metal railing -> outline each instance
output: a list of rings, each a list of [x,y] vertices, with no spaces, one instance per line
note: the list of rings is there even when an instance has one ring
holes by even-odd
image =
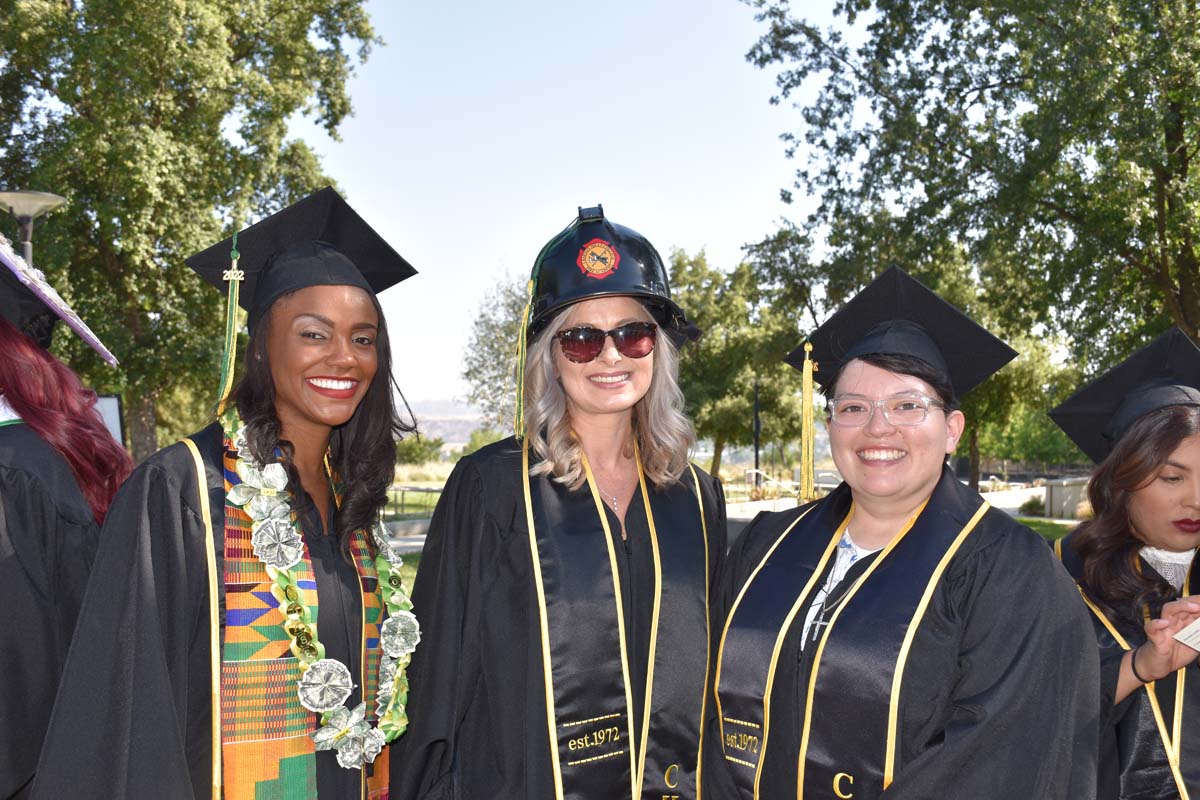
[[[430,517],[442,492],[442,488],[399,486],[393,485],[388,492],[388,500],[384,510],[384,519],[389,521]]]

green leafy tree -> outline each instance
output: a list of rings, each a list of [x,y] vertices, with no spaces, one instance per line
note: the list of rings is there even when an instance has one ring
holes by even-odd
[[[430,438],[417,435],[408,435],[396,444],[396,458],[398,464],[422,464],[439,460],[444,442],[441,438]]]
[[[700,340],[682,348],[679,380],[698,436],[712,439],[714,452],[709,472],[718,474],[725,445],[745,445],[753,442],[753,403],[756,384],[762,425],[761,442],[791,442],[800,437],[800,374],[781,360],[798,342],[798,307],[780,299],[782,293],[798,291],[792,283],[780,290],[761,281],[752,263],[743,263],[727,274],[710,266],[703,251],[691,256],[681,250],[672,252],[670,272],[674,299],[704,333]]]
[[[1033,354],[1031,388],[1025,393],[1021,394],[1011,406],[1006,424],[988,427],[980,436],[978,446],[986,456],[1039,465],[1044,473],[1049,465],[1073,464],[1088,465],[1088,459],[1049,417],[1045,410],[1058,404],[1081,384],[1080,372],[1073,366],[1053,367],[1046,356],[1046,347],[1036,342],[1022,342],[1023,360]]]
[[[468,455],[489,444],[499,441],[508,435],[504,431],[486,427],[482,427],[471,432],[468,441],[458,455],[460,457]]]
[[[276,209],[327,182],[310,147],[287,137],[288,122],[300,113],[314,117],[333,136],[351,109],[345,85],[354,65],[378,42],[360,0],[163,3],[159,0],[103,0],[89,3],[7,2],[0,10],[0,173],[8,185],[50,190],[66,195],[71,203],[37,234],[35,259],[122,361],[120,371],[108,371],[78,343],[59,336],[58,349],[100,391],[121,392],[133,454],[140,460],[157,448],[158,403],[176,399],[210,408],[215,401],[222,318],[222,299],[187,271],[183,259],[255,217]],[[191,410],[166,416],[194,418]]]
[[[990,308],[1013,327],[1028,331],[1036,321],[1067,334],[1080,363],[1112,363],[1172,320],[1195,338],[1200,322],[1200,175],[1192,167],[1200,137],[1200,9],[1194,3],[1101,1],[1085,4],[1021,0],[992,4],[923,0],[837,2],[835,26],[825,30],[797,17],[787,0],[748,0],[767,30],[746,56],[758,67],[778,70],[776,103],[792,100],[803,86],[807,98],[796,102],[802,124],[784,135],[788,156],[804,155],[793,188],[820,201],[798,232],[825,238],[832,263],[878,264],[881,253],[907,265],[933,263],[947,247],[962,248],[979,268],[980,288]]]
[[[514,423],[514,410],[517,384],[515,378],[517,350],[522,320],[527,300],[526,280],[513,277],[506,277],[497,282],[489,291],[480,305],[472,329],[464,359],[462,375],[469,387],[467,400],[482,410],[484,422],[489,427],[500,430],[511,430]]]

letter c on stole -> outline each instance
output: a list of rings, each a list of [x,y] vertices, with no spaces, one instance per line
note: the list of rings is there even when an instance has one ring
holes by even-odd
[[[839,773],[834,777],[833,784],[833,789],[835,796],[844,800],[848,800],[854,796],[852,791],[847,793],[843,791],[842,786],[843,780],[851,786],[855,783],[853,776],[846,773]]]
[[[664,773],[664,779],[665,785],[669,788],[676,788],[678,785],[678,781],[677,777],[673,777],[673,772],[677,772],[680,766],[676,764],[671,764]]]

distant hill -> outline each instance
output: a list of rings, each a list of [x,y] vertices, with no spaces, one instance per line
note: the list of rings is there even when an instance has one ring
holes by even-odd
[[[468,441],[471,433],[482,425],[482,416],[478,409],[466,403],[453,400],[416,401],[410,405],[416,418],[421,436],[433,439],[441,437],[447,449],[461,449]]]

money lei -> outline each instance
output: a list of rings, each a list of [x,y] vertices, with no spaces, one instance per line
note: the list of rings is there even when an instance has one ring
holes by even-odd
[[[299,661],[301,674],[296,691],[302,707],[321,715],[321,727],[310,734],[317,750],[336,749],[338,763],[344,768],[357,769],[374,761],[384,745],[398,738],[407,728],[406,702],[408,694],[407,667],[420,638],[420,629],[398,571],[402,561],[392,548],[381,522],[370,532],[377,552],[374,561],[387,617],[380,630],[381,655],[376,696],[376,726],[368,722],[365,700],[353,709],[345,705],[355,687],[349,667],[337,660],[325,658],[325,650],[293,570],[303,559],[303,541],[287,487],[287,476],[282,464],[260,465],[248,446],[245,427],[233,408],[222,419],[225,436],[237,447],[236,471],[241,483],[231,487],[226,500],[243,511],[252,519],[252,547],[272,581],[271,591],[284,618],[282,626],[290,639],[290,649]]]

